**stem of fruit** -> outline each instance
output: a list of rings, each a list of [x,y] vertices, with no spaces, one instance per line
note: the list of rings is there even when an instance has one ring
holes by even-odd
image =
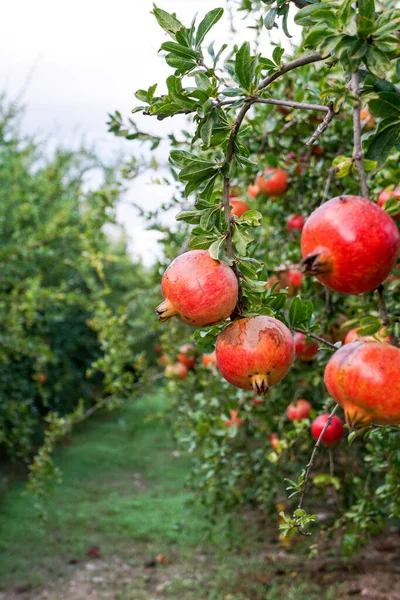
[[[337,350],[337,348],[334,344],[315,334],[310,333],[305,330],[297,328],[293,328],[293,331],[297,332],[302,333],[308,337],[312,338],[328,346]]]
[[[384,287],[382,283],[377,289],[379,298],[379,311],[380,317],[385,327],[390,327],[390,321],[384,296]],[[400,347],[400,341],[396,335],[392,334],[391,337],[391,342],[395,347]]]
[[[361,191],[364,198],[369,199],[369,195],[366,174],[364,166],[362,146],[361,145],[361,133],[360,100],[359,77],[358,71],[352,72],[351,81],[351,89],[356,98],[353,110],[353,137],[354,143],[353,160],[355,161],[359,175]]]
[[[310,472],[314,464],[317,452],[321,444],[325,432],[331,423],[332,419],[340,405],[336,404],[329,416],[319,436],[318,440],[317,440],[310,458],[310,460],[306,467],[306,471],[304,477],[303,485],[301,494],[298,506],[298,509],[301,509],[303,504],[304,499],[307,488]]]

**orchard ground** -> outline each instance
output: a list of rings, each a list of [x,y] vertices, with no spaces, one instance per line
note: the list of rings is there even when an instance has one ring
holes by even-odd
[[[335,600],[360,597],[378,600],[400,600],[399,535],[378,537],[356,557],[349,561],[339,558],[328,546],[318,557],[308,562],[304,549],[298,542],[285,550],[278,541],[277,523],[260,523],[250,511],[229,528],[215,527],[210,537],[207,519],[184,484],[191,460],[177,451],[166,424],[160,417],[170,403],[163,388],[159,387],[114,413],[106,413],[80,428],[57,450],[56,463],[64,472],[64,480],[47,502],[47,521],[38,520],[33,497],[24,493],[24,473],[20,473],[20,480],[10,476],[2,491],[0,522],[0,600],[106,600],[206,599],[215,600]]]

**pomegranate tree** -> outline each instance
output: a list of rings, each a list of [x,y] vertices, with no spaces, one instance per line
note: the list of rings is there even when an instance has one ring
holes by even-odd
[[[267,394],[270,387],[279,382],[287,373],[295,356],[293,338],[287,327],[281,322],[274,318],[266,316],[257,316],[236,320],[229,325],[218,335],[216,347],[217,366],[223,377],[230,383],[240,388],[247,389],[252,389],[259,395]]]
[[[162,292],[165,299],[156,309],[156,313],[161,321],[165,321],[173,316],[177,316],[182,322],[197,327],[212,325],[222,322],[231,314],[237,303],[238,287],[237,279],[231,268],[223,262],[212,259],[206,250],[193,250],[178,256],[169,266],[162,277]]]
[[[325,203],[313,212],[305,223],[301,238],[301,249],[303,257],[303,267],[306,274],[313,275],[328,288],[344,294],[360,294],[374,290],[385,280],[392,270],[396,262],[400,246],[400,234],[392,219],[377,205],[362,197],[349,195],[336,197]]]

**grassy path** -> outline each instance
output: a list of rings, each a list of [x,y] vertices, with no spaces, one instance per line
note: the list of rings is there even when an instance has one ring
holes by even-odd
[[[159,600],[164,599],[207,600],[330,600],[349,597],[342,584],[336,587],[338,565],[325,566],[324,589],[313,583],[315,562],[308,575],[304,571],[304,558],[283,552],[279,546],[254,540],[243,540],[240,556],[226,549],[226,539],[220,536],[206,542],[207,521],[200,509],[187,505],[192,496],[183,486],[189,467],[188,459],[177,453],[164,422],[155,418],[166,406],[163,389],[134,402],[115,413],[108,414],[80,428],[58,452],[57,463],[64,473],[63,482],[48,501],[48,517],[45,523],[38,521],[32,497],[23,493],[23,483],[13,483],[0,501],[0,600]],[[375,600],[398,597],[374,595]]]

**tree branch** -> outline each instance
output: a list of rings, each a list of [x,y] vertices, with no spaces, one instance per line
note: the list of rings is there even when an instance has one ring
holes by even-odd
[[[329,57],[325,55],[325,57],[318,53],[315,53],[310,55],[296,59],[282,66],[278,71],[267,77],[261,82],[256,91],[261,91],[270,85],[274,81],[283,75],[292,70],[302,66],[323,60]]]
[[[301,333],[322,343],[328,346],[337,350],[337,348],[334,344],[315,334],[310,333],[305,330],[297,328],[293,328],[293,331]]]
[[[327,114],[323,121],[318,126],[316,130],[310,139],[306,142],[306,146],[311,146],[325,131],[330,123],[333,119],[337,113],[334,109],[332,101],[326,108],[327,110]]]
[[[369,199],[367,180],[363,159],[363,153],[361,143],[361,130],[360,107],[359,75],[357,71],[351,74],[351,89],[356,98],[353,110],[353,135],[354,143],[353,160],[355,161],[359,175],[361,191],[362,195],[367,199]]]
[[[329,106],[316,104],[299,102],[282,100],[278,100],[270,98],[248,97],[250,98],[246,98],[246,101],[254,103],[269,104],[281,106],[286,106],[299,109],[312,110],[329,113],[331,109]]]

